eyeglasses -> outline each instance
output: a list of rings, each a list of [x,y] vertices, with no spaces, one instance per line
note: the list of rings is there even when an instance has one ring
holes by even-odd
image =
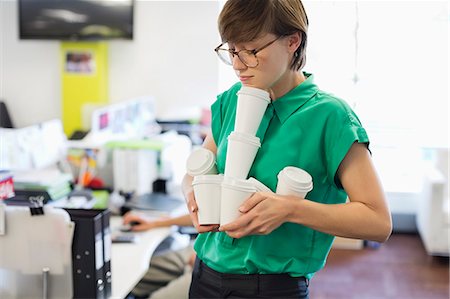
[[[214,50],[223,62],[228,65],[233,65],[233,59],[235,55],[239,58],[242,63],[248,67],[253,68],[258,66],[259,62],[256,54],[262,50],[266,48],[282,37],[281,35],[275,39],[257,49],[251,50],[246,50],[244,49],[236,52],[232,49],[229,49],[228,42],[223,43],[214,49]]]

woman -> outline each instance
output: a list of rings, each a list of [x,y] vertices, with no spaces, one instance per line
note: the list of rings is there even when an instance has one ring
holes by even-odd
[[[222,94],[212,106],[212,132],[207,137],[203,146],[216,153],[219,173],[224,171],[228,135],[233,131],[237,98],[236,93],[243,85],[269,90],[272,101],[267,108],[257,135],[262,143],[249,174],[275,191],[278,172],[287,166],[295,166],[305,170],[313,177],[314,189],[304,198],[257,192],[240,207],[241,216],[235,222],[220,226],[198,226],[197,208],[191,184],[193,178],[186,174],[183,184],[183,190],[193,223],[200,233],[194,246],[198,257],[195,265],[190,292],[191,298],[308,298],[309,279],[323,267],[334,237],[338,236],[385,242],[390,235],[392,227],[390,215],[383,191],[370,157],[368,137],[358,118],[345,102],[318,89],[313,80],[313,75],[301,72],[305,62],[308,21],[301,0],[228,0],[219,17],[219,31],[224,42],[216,50],[222,60],[232,66],[240,81]]]

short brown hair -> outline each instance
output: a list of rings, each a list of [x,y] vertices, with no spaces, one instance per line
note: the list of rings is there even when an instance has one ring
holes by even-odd
[[[299,32],[301,36],[301,43],[294,56],[291,66],[292,69],[298,70],[304,67],[306,60],[306,49],[307,39],[308,19],[301,0],[228,0],[225,4],[219,16],[218,25],[222,41],[231,41],[235,43],[248,42],[258,38],[265,34],[270,33],[280,36],[285,36]]]

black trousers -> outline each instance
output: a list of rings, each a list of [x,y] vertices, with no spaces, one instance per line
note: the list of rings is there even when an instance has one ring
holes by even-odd
[[[304,277],[292,277],[287,274],[226,274],[218,272],[210,268],[199,259],[197,257],[192,276],[192,281],[189,293],[189,298],[260,298],[285,298],[308,299],[308,287],[309,281]]]

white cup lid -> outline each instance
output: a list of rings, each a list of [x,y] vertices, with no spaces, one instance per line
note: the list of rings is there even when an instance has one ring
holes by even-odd
[[[246,86],[242,86],[240,90],[237,93],[237,95],[242,94],[253,96],[255,96],[268,102],[269,104],[270,102],[270,95],[268,91],[253,87]]]
[[[187,160],[186,165],[187,171],[189,174],[194,176],[204,174],[214,165],[215,161],[215,157],[214,153],[207,149],[202,147],[196,149],[192,152]]]
[[[213,175],[201,175],[195,176],[193,180],[192,185],[201,184],[221,184],[223,180],[224,176],[221,174],[217,174]]]
[[[287,184],[293,189],[302,190],[302,191],[306,190],[308,191],[312,190],[313,185],[312,178],[310,174],[304,170],[296,167],[288,166],[283,169],[278,175],[278,179],[284,179]]]
[[[258,147],[261,147],[260,139],[258,137],[242,132],[232,131],[228,137],[228,139],[239,141],[251,144]]]
[[[222,184],[222,185],[232,189],[246,192],[250,192],[253,193],[257,191],[256,187],[254,186],[252,182],[250,182],[247,180],[231,178],[232,177],[224,177]]]
[[[251,182],[255,187],[258,190],[256,191],[265,192],[272,192],[271,189],[270,189],[262,183],[256,179],[252,177],[250,177],[247,181]]]

